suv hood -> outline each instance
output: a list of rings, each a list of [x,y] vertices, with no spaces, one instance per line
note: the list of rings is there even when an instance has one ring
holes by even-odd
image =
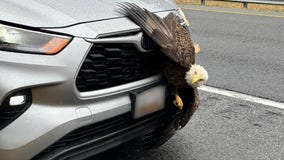
[[[1,0],[0,3],[1,8],[0,13],[0,21],[8,22],[27,26],[45,28],[59,28],[82,23],[115,18],[122,16],[117,12],[118,8],[116,2],[123,2],[123,0],[72,0],[74,1],[66,0]],[[132,2],[153,12],[169,10],[176,8],[175,3],[171,0],[128,0],[128,2]]]

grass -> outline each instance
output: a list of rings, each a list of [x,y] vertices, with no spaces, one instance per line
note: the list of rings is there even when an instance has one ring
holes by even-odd
[[[248,9],[258,10],[262,10],[273,11],[284,12],[284,6],[282,5],[270,5],[254,4],[249,4],[248,7]]]
[[[273,5],[259,4],[255,4],[249,3],[248,5],[248,9],[257,10],[274,11],[280,12],[284,12],[284,6],[282,5]],[[205,4],[207,6],[215,6],[219,7],[234,8],[243,8],[243,4],[242,3],[228,2],[217,1],[207,0]],[[190,4],[199,5],[201,2],[201,0],[175,0],[176,3],[181,4]]]
[[[194,4],[195,5],[200,4],[201,1],[199,0],[175,0],[176,3],[181,4]]]
[[[242,3],[229,2],[215,1],[204,1],[206,2],[205,5],[210,6],[224,7],[229,8],[239,8],[239,9],[243,8],[243,7]]]

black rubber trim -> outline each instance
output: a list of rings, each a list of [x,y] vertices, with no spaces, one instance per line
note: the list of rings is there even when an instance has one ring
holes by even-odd
[[[170,118],[168,117],[169,113],[164,112],[160,111],[162,112],[156,113],[132,125],[110,133],[100,137],[88,141],[83,143],[79,143],[75,145],[65,146],[59,150],[57,150],[33,159],[42,160],[78,160],[87,158],[124,143],[143,135],[152,130],[160,127],[166,125],[166,123],[170,123]]]

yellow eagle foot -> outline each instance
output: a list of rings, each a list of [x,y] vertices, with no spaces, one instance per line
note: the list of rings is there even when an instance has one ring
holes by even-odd
[[[178,94],[175,95],[175,100],[173,102],[175,106],[176,106],[181,110],[183,107],[183,102],[181,98],[180,98]]]
[[[200,51],[201,50],[199,44],[194,43],[194,46],[195,54],[198,54]]]

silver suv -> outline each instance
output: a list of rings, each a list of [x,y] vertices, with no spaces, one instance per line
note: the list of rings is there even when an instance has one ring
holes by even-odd
[[[53,0],[46,1],[36,0],[21,1],[17,0],[2,0],[0,14],[0,160],[55,159],[83,159],[129,141],[135,141],[136,146],[143,148],[155,147],[161,145],[171,137],[177,129],[185,125],[196,108],[198,95],[196,90],[190,88],[179,92],[185,101],[185,108],[181,112],[172,104],[173,98],[168,91],[167,83],[159,72],[159,65],[164,57],[152,41],[141,30],[138,26],[118,13],[117,0],[110,0],[106,1],[98,0],[87,1]],[[135,3],[156,13],[160,16],[164,16],[171,12],[177,12],[176,4],[170,0],[131,0]]]

